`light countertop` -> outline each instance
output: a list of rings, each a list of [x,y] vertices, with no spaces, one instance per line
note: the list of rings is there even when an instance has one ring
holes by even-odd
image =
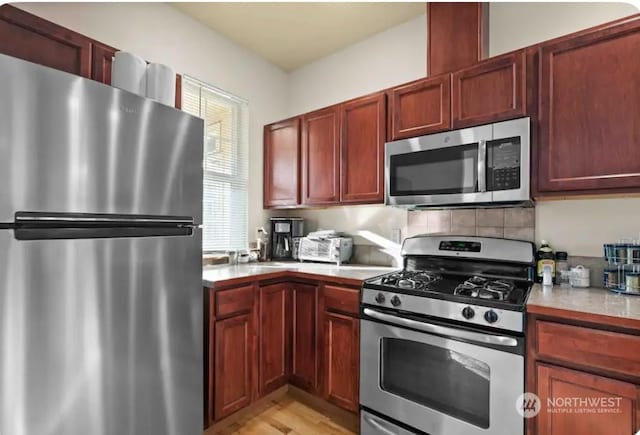
[[[327,277],[332,278],[337,278],[359,282],[397,270],[397,268],[389,267],[362,265],[346,265],[338,266],[326,263],[268,262],[264,263],[253,263],[234,265],[203,266],[203,286],[212,287],[221,282],[253,277],[261,277],[258,279],[266,279],[275,278],[283,274],[292,272],[307,275],[311,278],[316,277],[320,280]]]
[[[527,312],[538,314],[544,314],[558,316],[563,315],[580,320],[611,323],[621,326],[640,327],[640,296],[618,294],[602,288],[564,288],[557,286],[551,288],[544,288],[537,283],[532,290],[527,303]]]

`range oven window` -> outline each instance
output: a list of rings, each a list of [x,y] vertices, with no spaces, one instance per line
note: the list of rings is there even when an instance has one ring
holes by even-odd
[[[392,196],[431,195],[440,194],[473,193],[477,191],[478,173],[478,143],[459,146],[420,151],[390,156],[390,190]]]
[[[381,338],[381,362],[380,385],[382,389],[390,393],[485,429],[489,427],[490,377],[490,367],[485,363],[467,355],[442,348],[414,341],[395,338]]]

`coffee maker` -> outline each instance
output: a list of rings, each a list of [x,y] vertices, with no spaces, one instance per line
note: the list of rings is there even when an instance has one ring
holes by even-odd
[[[302,218],[277,218],[275,217],[270,219],[271,223],[270,243],[271,249],[271,260],[293,260],[294,238],[303,237],[304,227],[304,222]]]

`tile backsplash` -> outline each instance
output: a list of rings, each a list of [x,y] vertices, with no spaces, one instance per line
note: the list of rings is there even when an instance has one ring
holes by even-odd
[[[501,237],[520,240],[535,241],[535,208],[513,207],[515,208],[431,210],[411,211],[408,214],[405,236],[421,234],[475,235],[489,237]]]

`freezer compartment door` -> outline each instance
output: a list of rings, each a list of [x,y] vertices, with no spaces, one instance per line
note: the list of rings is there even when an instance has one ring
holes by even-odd
[[[163,215],[192,216],[197,224],[201,223],[203,121],[178,110],[103,84],[0,54],[0,190],[0,223],[12,222],[15,211],[32,211]]]
[[[203,422],[202,357],[203,305],[202,298],[200,230],[190,237],[163,237],[16,241],[12,230],[0,230],[0,433],[16,435],[44,434],[49,435],[201,435]]]

